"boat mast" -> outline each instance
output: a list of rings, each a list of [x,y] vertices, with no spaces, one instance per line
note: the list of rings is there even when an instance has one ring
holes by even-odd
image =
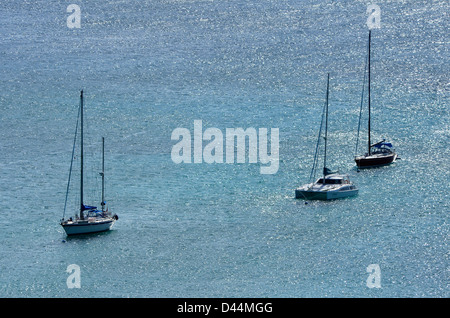
[[[101,174],[102,178],[102,200],[101,202],[102,212],[104,212],[105,201],[104,198],[104,137],[102,137],[102,170]]]
[[[326,110],[325,129],[325,134],[324,141],[325,139],[324,160],[324,165],[323,170],[324,180],[327,173],[325,172],[327,171],[326,164],[326,159],[327,143],[327,139],[328,121],[328,108],[329,90],[329,74],[328,72],[327,83],[326,102]]]
[[[83,211],[84,213],[83,194],[83,165],[84,167],[83,160],[83,90],[81,90],[80,99],[80,105],[81,127],[80,125],[81,131],[81,155],[80,184],[80,219],[83,220],[84,218]]]
[[[371,58],[370,54],[371,50],[371,30],[369,30],[369,38],[368,59],[368,154],[371,155],[371,89],[370,91],[371,83],[371,63],[370,65]]]

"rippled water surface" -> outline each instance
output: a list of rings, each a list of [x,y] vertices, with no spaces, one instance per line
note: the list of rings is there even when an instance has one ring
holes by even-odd
[[[81,7],[81,29],[67,27],[67,4],[60,1],[9,1],[0,3],[0,128],[0,297],[449,297],[448,222],[449,202],[449,82],[448,1],[381,1],[381,27],[372,31],[372,125],[374,139],[386,138],[394,144],[401,158],[391,166],[357,172],[353,163],[368,35],[366,1],[171,1],[72,1]],[[98,182],[101,135],[106,138],[106,196],[110,208],[120,216],[111,232],[67,239],[58,222],[62,218],[80,90],[85,89],[87,173]],[[216,127],[225,134],[226,128],[279,128],[279,168],[276,174],[260,174],[260,163],[175,164],[171,158],[173,129],[186,128],[193,134],[195,120],[202,120],[203,130]],[[294,199],[294,188],[308,181],[325,97],[327,72],[331,75],[330,88],[328,159],[331,169],[347,172],[360,190],[357,197],[337,201],[305,203]],[[81,288],[69,289],[66,283],[69,264],[79,264],[81,271]],[[368,265],[378,263],[381,273],[381,288],[368,288]],[[100,201],[98,190],[88,190],[88,199],[93,205]],[[366,144],[365,120],[361,130],[361,143]],[[68,202],[76,207],[76,196]]]

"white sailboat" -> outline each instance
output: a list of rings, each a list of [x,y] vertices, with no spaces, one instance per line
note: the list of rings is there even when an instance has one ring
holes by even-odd
[[[316,182],[306,184],[296,189],[295,194],[296,199],[315,200],[330,200],[344,198],[354,196],[358,194],[358,188],[350,181],[349,176],[345,174],[333,173],[326,167],[327,132],[328,130],[328,107],[329,85],[329,75],[328,73],[327,85],[326,102],[324,110],[325,116],[325,134],[324,138],[325,142],[324,149],[324,159],[323,176],[315,181]],[[316,152],[314,160],[313,169],[312,168],[310,179],[312,178],[315,170],[318,146],[320,141],[322,127],[320,127],[319,133],[319,137],[316,148]]]
[[[101,210],[96,209],[98,207],[85,205],[83,196],[84,192],[84,171],[84,164],[83,160],[84,156],[83,149],[83,91],[81,91],[80,98],[80,106],[79,110],[80,124],[80,162],[80,203],[79,214],[67,219],[64,218],[67,204],[67,200],[73,161],[78,125],[78,120],[74,141],[74,145],[72,155],[72,159],[70,167],[69,179],[67,187],[66,198],[63,217],[60,223],[67,235],[86,234],[108,231],[119,217],[115,214],[112,214],[107,208],[105,211],[104,188],[104,138],[102,138],[102,171],[100,174],[102,177],[102,193]]]

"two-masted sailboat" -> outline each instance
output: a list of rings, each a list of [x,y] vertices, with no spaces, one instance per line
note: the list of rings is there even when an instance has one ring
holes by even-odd
[[[393,148],[392,144],[387,142],[383,138],[383,140],[372,145],[371,136],[371,69],[371,30],[369,30],[368,51],[368,61],[367,65],[368,69],[368,152],[363,155],[355,156],[354,160],[359,168],[364,168],[375,167],[379,166],[388,165],[394,162],[397,158],[397,154]],[[359,127],[358,129],[358,137],[359,135]]]
[[[327,83],[326,101],[322,115],[322,123],[324,114],[325,117],[324,155],[323,175],[313,183],[306,184],[300,187],[295,190],[295,199],[316,200],[329,200],[350,197],[358,194],[358,189],[350,180],[347,174],[332,173],[327,167],[326,159],[328,125],[328,110],[329,88],[329,75],[328,73]],[[315,154],[313,166],[310,177],[310,182],[314,177],[314,173],[316,169],[318,154],[318,148],[321,137],[322,125],[321,123]]]
[[[63,218],[60,223],[67,235],[84,234],[108,231],[119,217],[115,214],[113,214],[106,208],[106,204],[104,196],[104,138],[102,138],[102,171],[100,174],[102,178],[102,187],[101,210],[99,210],[94,206],[89,206],[84,204],[84,162],[83,139],[83,91],[81,91],[80,98],[80,105],[78,114],[80,121],[80,201],[79,214],[65,220],[65,214],[72,170],[75,147],[77,138],[78,120],[77,122],[72,153],[72,158],[70,167],[69,178],[67,187]]]

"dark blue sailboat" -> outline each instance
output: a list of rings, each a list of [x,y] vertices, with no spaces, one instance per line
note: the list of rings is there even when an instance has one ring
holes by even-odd
[[[369,29],[368,56],[368,151],[363,155],[357,156],[356,155],[354,159],[359,169],[360,168],[366,168],[375,167],[392,164],[397,158],[397,154],[394,149],[391,143],[387,143],[384,139],[381,141],[374,144],[371,143],[371,76],[371,32]],[[359,135],[359,128],[358,130],[358,137]]]

